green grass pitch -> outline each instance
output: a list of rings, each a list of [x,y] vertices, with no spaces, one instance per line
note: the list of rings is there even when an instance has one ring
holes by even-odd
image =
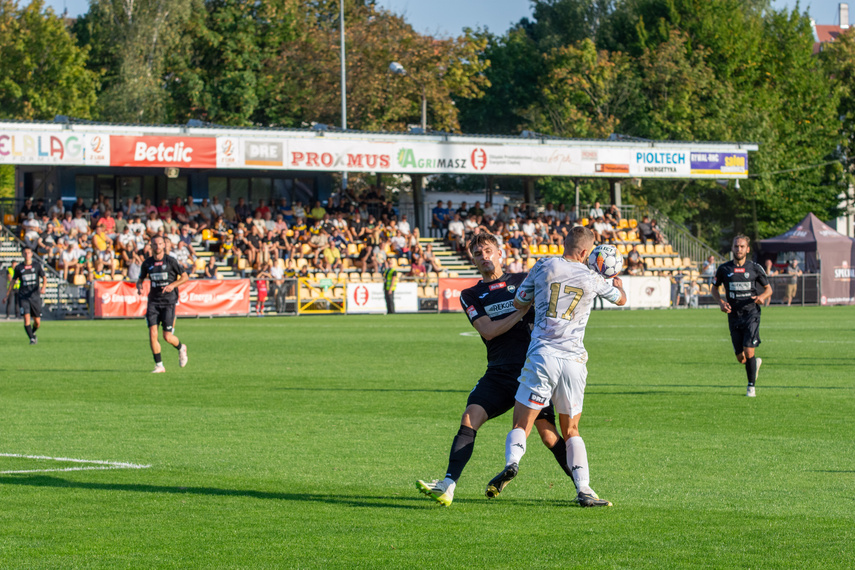
[[[588,326],[589,377],[581,428],[589,453],[593,488],[616,505],[610,509],[581,509],[572,505],[573,486],[533,434],[518,477],[495,501],[484,498],[485,483],[501,469],[510,413],[486,424],[478,433],[474,455],[458,485],[453,506],[444,509],[416,492],[414,480],[441,477],[468,393],[485,368],[485,349],[463,314],[196,320],[179,320],[177,334],[189,346],[190,364],[180,370],[175,349],[163,349],[167,373],[155,376],[143,321],[46,322],[35,347],[28,345],[21,323],[0,323],[0,453],[148,464],[146,469],[52,471],[86,464],[0,456],[0,471],[35,471],[0,475],[0,568],[812,568],[853,568],[855,554],[855,308],[772,308],[764,310],[759,354],[763,359],[756,399],[745,398],[745,369],[734,360],[724,315],[717,310],[594,312]]]

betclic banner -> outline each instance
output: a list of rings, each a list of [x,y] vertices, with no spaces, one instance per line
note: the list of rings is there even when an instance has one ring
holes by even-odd
[[[176,316],[204,316],[247,315],[250,310],[250,281],[246,279],[234,280],[193,280],[179,287],[179,301],[176,307]],[[146,315],[149,281],[144,281],[142,295],[137,294],[136,283],[124,281],[95,281],[94,286],[94,318],[131,318],[142,317]]]

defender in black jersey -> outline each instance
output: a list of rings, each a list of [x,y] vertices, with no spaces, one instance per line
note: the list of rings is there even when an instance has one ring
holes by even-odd
[[[37,344],[37,338],[36,333],[40,326],[42,307],[41,295],[46,291],[47,277],[40,263],[33,260],[33,250],[26,246],[23,251],[25,261],[14,267],[12,279],[8,282],[6,295],[2,301],[5,306],[9,295],[13,292],[16,282],[20,281],[20,285],[16,292],[19,308],[24,321],[24,327],[31,345]]]
[[[723,312],[727,313],[732,343],[737,360],[745,365],[748,382],[746,396],[755,397],[755,383],[762,359],[755,357],[755,349],[761,343],[759,332],[761,306],[773,293],[766,274],[762,266],[746,258],[750,252],[749,239],[743,235],[736,235],[732,244],[733,260],[721,265],[716,273],[712,294]],[[722,299],[719,290],[720,285],[725,288],[726,300]]]
[[[150,240],[155,254],[143,262],[137,286],[138,294],[142,293],[143,281],[148,277],[150,281],[150,287],[146,318],[150,333],[150,345],[156,365],[153,373],[166,372],[161,357],[161,349],[158,339],[157,329],[159,324],[163,327],[163,339],[179,351],[179,364],[182,368],[188,363],[187,349],[173,333],[175,320],[175,307],[179,298],[178,287],[190,279],[188,274],[177,260],[166,254],[164,238],[158,234]]]
[[[516,393],[519,387],[518,381],[528,350],[533,315],[513,307],[513,299],[517,288],[527,274],[507,274],[502,272],[502,250],[495,236],[485,233],[474,235],[467,246],[482,277],[482,281],[461,293],[461,304],[472,325],[479,333],[487,349],[488,364],[486,372],[469,395],[459,430],[452,443],[447,472],[444,479],[427,482],[420,480],[416,483],[417,489],[446,506],[451,505],[456,484],[472,454],[477,430],[488,420],[501,415],[514,407]],[[573,478],[566,461],[566,445],[556,429],[554,413],[551,404],[541,412],[535,423],[544,443],[552,452],[567,476]]]

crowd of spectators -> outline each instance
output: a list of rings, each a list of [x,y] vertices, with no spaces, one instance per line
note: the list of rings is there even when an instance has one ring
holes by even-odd
[[[43,200],[27,200],[19,213],[18,219],[23,241],[52,265],[68,280],[80,284],[92,280],[125,278],[134,280],[138,277],[141,263],[150,253],[150,239],[158,234],[166,238],[168,254],[176,258],[190,273],[200,277],[217,278],[217,261],[224,261],[243,276],[270,276],[274,279],[304,275],[319,271],[336,273],[350,267],[362,271],[380,271],[387,258],[393,258],[400,267],[406,268],[405,276],[421,279],[442,267],[429,245],[421,246],[418,229],[411,226],[406,215],[398,216],[394,208],[376,188],[372,187],[360,195],[345,194],[322,203],[304,204],[296,200],[291,203],[284,199],[269,205],[262,199],[253,207],[240,197],[234,205],[227,197],[221,204],[218,198],[185,201],[180,197],[154,205],[138,196],[114,207],[109,199],[102,197],[87,206],[81,198],[68,209],[60,199],[47,210]],[[214,253],[207,261],[199,260],[194,243]]]
[[[634,242],[660,244],[668,243],[655,221],[646,216],[639,222],[622,219],[620,208],[613,204],[604,210],[598,201],[581,217],[574,206],[559,205],[556,209],[553,203],[548,203],[541,213],[532,206],[524,203],[518,206],[505,205],[498,211],[488,202],[475,201],[471,208],[465,200],[456,209],[451,201],[438,201],[431,213],[431,235],[443,236],[452,247],[465,254],[465,244],[472,236],[481,232],[488,232],[498,236],[505,251],[506,267],[509,271],[517,270],[524,271],[532,252],[541,250],[541,246],[563,247],[564,240],[574,226],[586,226],[594,233],[596,243],[621,244],[627,253],[626,273],[641,274],[645,269],[643,260]]]

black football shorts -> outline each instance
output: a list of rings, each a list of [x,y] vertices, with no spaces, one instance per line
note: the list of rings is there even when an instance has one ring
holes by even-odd
[[[41,318],[42,314],[42,303],[40,297],[34,295],[28,298],[19,299],[20,313],[22,317],[28,313],[33,318]]]
[[[165,331],[172,332],[173,330],[175,319],[175,304],[161,306],[149,304],[147,309],[146,316],[148,326],[151,327],[161,325]]]
[[[483,408],[487,412],[488,420],[500,416],[514,407],[516,394],[519,387],[519,378],[522,366],[497,366],[489,367],[482,378],[478,382],[471,392],[467,401],[467,407],[474,404]],[[556,426],[554,410],[551,401],[548,406],[542,409],[536,420],[545,419]]]
[[[745,347],[757,348],[761,343],[759,334],[760,314],[752,315],[751,316],[737,319],[729,319],[729,325],[732,343],[735,354],[742,353]]]

